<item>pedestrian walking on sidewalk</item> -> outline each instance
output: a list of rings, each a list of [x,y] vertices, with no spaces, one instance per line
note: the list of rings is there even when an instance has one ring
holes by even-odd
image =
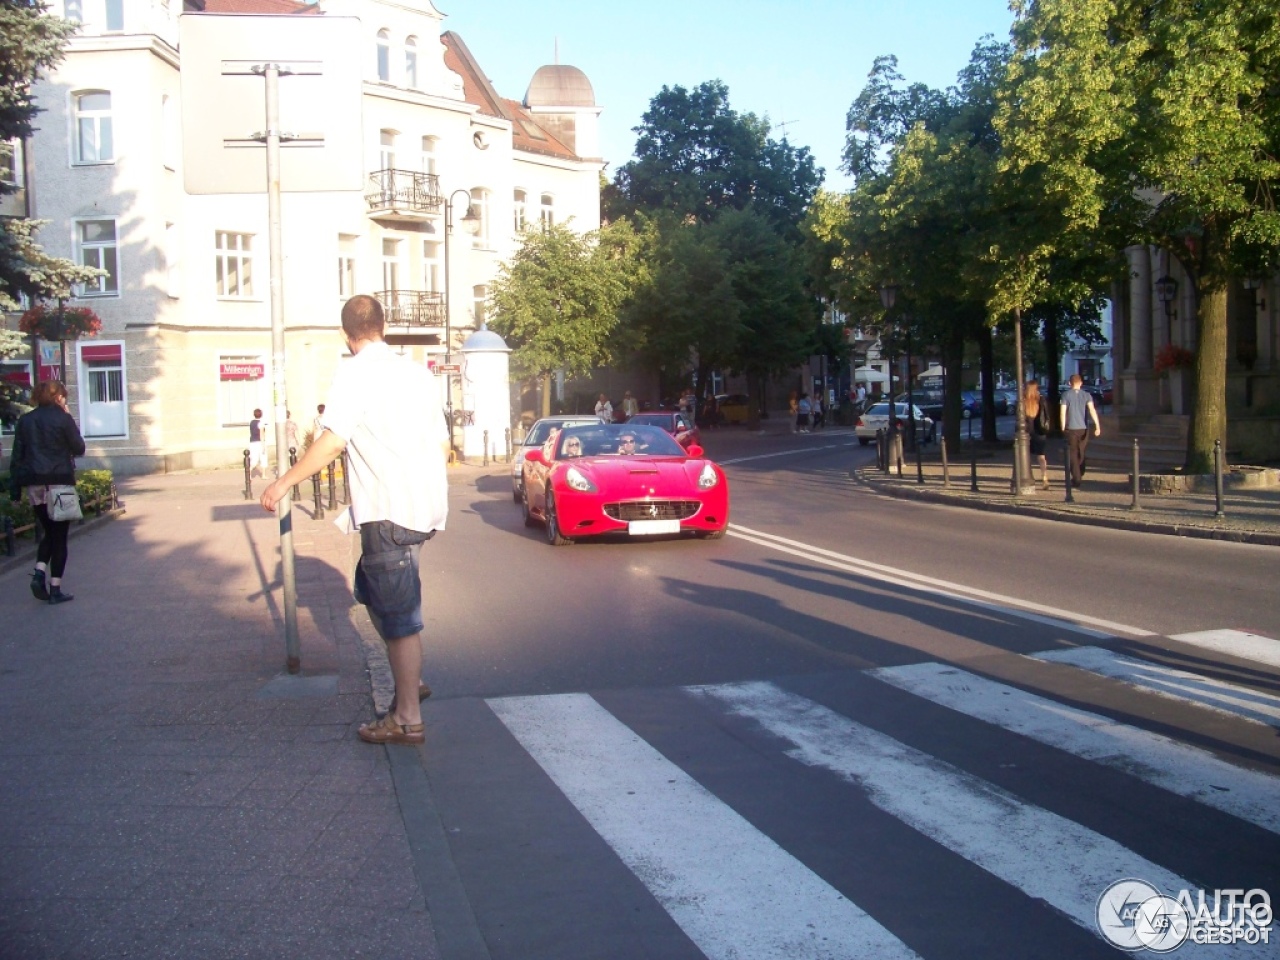
[[[1094,425],[1093,436],[1100,436],[1100,421],[1091,395],[1082,389],[1083,379],[1078,373],[1070,376],[1070,389],[1061,396],[1061,420],[1067,443],[1070,475],[1073,486],[1079,487],[1085,470],[1085,461],[1088,442],[1088,423],[1091,418]]]
[[[1041,483],[1044,488],[1048,489],[1047,441],[1050,428],[1048,412],[1049,408],[1040,395],[1038,382],[1034,379],[1027,381],[1024,387],[1023,405],[1029,431],[1030,455],[1038,460],[1040,467]]]
[[[797,399],[797,404],[796,431],[800,433],[810,433],[810,427],[811,404],[807,393],[800,393]]]
[[[264,434],[266,426],[261,409],[255,409],[249,427],[250,477],[257,475],[265,475],[267,461]]]
[[[43,532],[31,581],[31,590],[36,599],[54,605],[72,600],[74,596],[62,593],[61,584],[68,557],[67,545],[71,520],[54,520],[49,512],[50,486],[75,484],[75,457],[85,454],[85,444],[77,425],[67,409],[67,390],[60,381],[45,381],[36,386],[31,396],[36,407],[17,420],[10,464],[10,497],[16,502],[24,489]]]
[[[351,476],[351,506],[336,522],[348,529],[360,529],[362,554],[355,573],[355,599],[367,607],[372,621],[386,645],[397,694],[384,718],[359,728],[359,737],[369,743],[415,744],[425,742],[419,701],[431,692],[422,682],[422,600],[419,561],[420,546],[445,527],[447,512],[447,458],[449,438],[427,367],[397,354],[384,342],[385,324],[381,303],[369,295],[356,295],[342,309],[342,332],[353,359],[340,365],[327,397],[323,428],[300,461],[266,489],[260,499],[270,513],[291,487],[314,475],[347,449]]]

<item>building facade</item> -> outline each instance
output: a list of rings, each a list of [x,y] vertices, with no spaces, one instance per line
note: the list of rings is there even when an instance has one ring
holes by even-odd
[[[235,463],[245,446],[254,408],[273,411],[272,284],[278,282],[283,301],[285,404],[305,431],[346,349],[338,333],[340,304],[354,293],[374,294],[386,307],[389,342],[436,370],[462,424],[461,343],[483,324],[488,287],[527,229],[565,221],[583,233],[600,227],[598,109],[588,79],[573,67],[554,65],[537,69],[523,102],[503,98],[430,0],[324,0],[309,6],[282,0],[189,0],[185,11],[176,0],[61,0],[51,11],[82,23],[58,69],[37,86],[38,131],[24,146],[26,215],[48,221],[37,238],[49,253],[100,267],[107,274],[74,297],[104,320],[97,337],[66,344],[66,378],[89,451],[81,464],[140,473]],[[279,220],[280,276],[272,277],[265,158],[262,193],[188,193],[184,171],[201,118],[184,110],[183,93],[203,81],[183,59],[181,39],[212,17],[268,17],[273,29],[302,29],[308,17],[346,17],[355,23],[361,178],[351,189],[283,192]],[[49,344],[38,352],[44,376],[56,373]],[[16,357],[4,374],[20,375],[28,363]],[[281,126],[287,125],[288,100],[281,99]]]

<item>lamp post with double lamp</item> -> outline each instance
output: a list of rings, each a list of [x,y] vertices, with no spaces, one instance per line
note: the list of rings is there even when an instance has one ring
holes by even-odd
[[[474,236],[480,225],[481,219],[475,212],[469,190],[461,188],[452,192],[444,206],[444,292],[445,338],[446,413],[449,425],[450,450],[456,450],[453,402],[452,339],[451,295],[452,285],[450,270],[450,238],[453,228],[453,201],[459,194],[467,198],[467,209],[460,221],[466,226],[469,233]]]

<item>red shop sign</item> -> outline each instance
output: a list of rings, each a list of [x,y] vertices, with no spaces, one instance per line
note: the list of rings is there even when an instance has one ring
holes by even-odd
[[[265,374],[265,364],[237,362],[233,363],[224,362],[220,364],[220,380],[226,381],[231,380],[254,380],[263,378]]]

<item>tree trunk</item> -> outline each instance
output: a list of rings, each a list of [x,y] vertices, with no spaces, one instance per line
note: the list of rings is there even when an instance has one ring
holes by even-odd
[[[960,449],[962,430],[962,377],[964,342],[963,331],[959,324],[952,324],[948,328],[941,346],[945,376],[944,381],[945,385],[943,403],[944,416],[943,432],[949,455],[957,456]]]
[[[989,325],[983,324],[979,332],[980,364],[982,382],[981,387],[982,404],[981,408],[982,424],[982,439],[987,442],[996,442],[998,438],[994,408],[994,382],[993,333]]]
[[[552,390],[554,383],[554,376],[550,373],[545,373],[543,377],[541,405],[541,417],[548,417],[551,413],[551,400]]]
[[[1060,416],[1060,392],[1059,387],[1061,358],[1059,344],[1057,317],[1050,311],[1044,322],[1043,336],[1046,352],[1046,361],[1048,368],[1048,382],[1045,400],[1048,404],[1048,410],[1052,434],[1057,435],[1061,431]]]
[[[1227,291],[1224,284],[1214,282],[1211,288],[1201,288],[1198,309],[1199,335],[1194,362],[1192,386],[1192,412],[1185,469],[1188,474],[1208,474],[1214,472],[1214,448],[1216,439],[1222,441],[1225,470],[1227,431],[1226,394],[1227,330]]]

